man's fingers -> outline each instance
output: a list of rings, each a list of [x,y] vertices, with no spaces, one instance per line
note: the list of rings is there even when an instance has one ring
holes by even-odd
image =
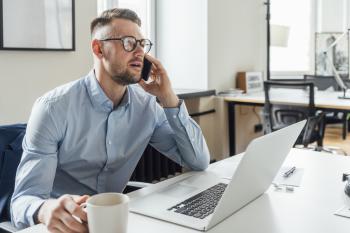
[[[65,233],[61,231],[56,228],[55,229],[48,231],[51,233]]]
[[[147,92],[152,91],[152,89],[154,89],[155,82],[154,80],[150,78],[148,82],[143,81],[145,80],[140,80],[138,84]]]
[[[138,84],[146,91],[147,91],[147,86],[146,82],[142,79],[141,79]]]
[[[63,203],[64,205],[64,209],[68,211],[71,215],[74,215],[81,219],[81,220],[86,222],[87,220],[87,216],[86,212],[82,210],[82,207],[75,202],[73,198],[75,198],[75,197],[70,196],[70,197],[65,199]],[[81,200],[88,199],[86,197],[84,198],[80,200],[81,199],[76,198],[79,201],[83,201]]]
[[[73,216],[66,212],[63,212],[60,218],[65,227],[71,231],[72,232],[87,232],[87,226],[81,223],[73,217]]]
[[[80,207],[72,214],[82,220],[83,222],[87,222],[87,213]]]
[[[57,220],[55,220],[55,222],[49,227],[48,225],[47,230],[51,233],[62,233],[71,232],[68,228],[64,226],[64,225],[61,221]]]
[[[68,212],[72,214],[78,209],[76,208],[80,208],[80,207],[74,200],[72,196],[67,196],[63,201],[63,205],[64,209],[68,211]]]
[[[90,196],[88,195],[79,196],[77,195],[72,195],[73,200],[79,205],[86,202],[87,200]]]

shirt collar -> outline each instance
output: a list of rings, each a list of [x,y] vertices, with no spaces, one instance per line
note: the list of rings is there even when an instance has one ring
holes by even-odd
[[[123,107],[127,108],[129,106],[130,102],[130,90],[128,85],[126,89],[126,90],[122,99],[118,106],[119,107]]]
[[[96,78],[94,70],[91,70],[87,76],[85,80],[85,84],[91,101],[94,107],[99,109],[103,111],[111,112],[113,109],[113,102],[107,97]],[[130,92],[128,86],[126,90],[126,91],[120,103],[117,107],[128,107],[130,102]]]

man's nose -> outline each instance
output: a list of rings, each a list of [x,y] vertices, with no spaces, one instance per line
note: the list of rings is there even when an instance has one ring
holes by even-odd
[[[140,42],[138,41],[136,45],[135,52],[141,53],[144,54],[144,48],[142,47]]]

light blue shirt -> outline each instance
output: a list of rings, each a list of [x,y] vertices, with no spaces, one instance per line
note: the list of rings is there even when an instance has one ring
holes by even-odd
[[[123,190],[147,145],[151,144],[154,148],[181,165],[194,170],[201,170],[206,169],[209,163],[209,152],[200,128],[189,116],[185,104],[182,102],[179,108],[163,108],[156,102],[156,98],[146,92],[138,85],[129,85],[125,94],[120,104],[113,108],[113,102],[106,96],[95,77],[93,70],[86,77],[54,89],[38,99],[34,104],[23,142],[23,156],[17,171],[15,188],[11,203],[12,220],[16,227],[23,228],[34,224],[33,215],[43,202],[50,197],[50,193],[55,182],[60,182],[58,179],[54,180],[57,166],[84,184],[99,192],[119,192]]]

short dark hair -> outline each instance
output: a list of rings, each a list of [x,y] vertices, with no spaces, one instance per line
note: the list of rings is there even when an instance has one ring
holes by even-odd
[[[108,9],[103,12],[96,18],[91,22],[90,29],[91,35],[93,35],[96,30],[97,29],[109,24],[114,19],[126,19],[131,21],[135,23],[140,27],[141,27],[141,21],[137,14],[133,11],[129,9],[118,8],[114,8],[112,9]]]

